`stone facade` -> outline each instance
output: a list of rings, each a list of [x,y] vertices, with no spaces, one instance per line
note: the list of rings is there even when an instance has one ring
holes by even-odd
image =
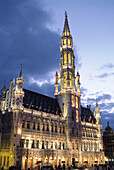
[[[75,78],[75,72],[73,40],[70,31],[66,12],[65,14],[65,19],[62,37],[60,50],[61,54],[60,59],[60,77],[56,71],[55,78],[55,98],[48,97],[25,89],[23,89],[24,80],[21,68],[19,76],[16,80],[16,85],[14,78],[10,84],[10,88],[6,90],[5,85],[1,91],[0,108],[1,125],[0,123],[1,131],[1,141],[0,160],[1,168],[3,165],[6,170],[10,166],[21,166],[22,169],[31,168],[31,169],[39,165],[41,166],[45,164],[48,165],[52,164],[54,168],[59,165],[67,167],[70,165],[76,166],[80,166],[84,165],[91,166],[95,164],[104,164],[104,157],[102,135],[102,126],[100,122],[101,118],[100,114],[100,110],[97,103],[94,112],[91,111],[90,107],[85,108],[81,106],[80,97],[81,99],[80,84],[80,76],[78,71]],[[60,81],[60,92],[58,89],[59,83]],[[76,88],[75,85],[75,79],[76,81]]]

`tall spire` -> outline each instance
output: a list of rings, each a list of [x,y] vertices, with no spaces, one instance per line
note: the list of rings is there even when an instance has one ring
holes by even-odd
[[[63,31],[63,37],[65,35],[69,35],[70,33],[70,31],[67,17],[67,12],[65,10],[65,19]]]
[[[61,54],[60,59],[60,80],[59,78],[60,82],[60,91],[64,91],[69,89],[69,90],[73,91],[71,90],[75,91],[75,70],[74,57],[75,59],[74,54],[74,52],[72,36],[71,37],[68,21],[67,16],[67,12],[65,12],[65,20],[63,29],[63,33],[61,39],[61,45],[60,50]]]

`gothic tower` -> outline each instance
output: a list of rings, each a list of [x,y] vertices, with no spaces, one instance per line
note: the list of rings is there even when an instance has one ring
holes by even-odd
[[[71,35],[67,17],[67,13],[65,11],[65,19],[63,31],[61,39],[61,43],[60,52],[61,53],[60,60],[60,77],[56,71],[55,78],[55,92],[54,94],[57,99],[62,111],[64,117],[67,121],[67,128],[70,130],[68,130],[67,140],[69,140],[68,138],[70,138],[70,134],[72,134],[73,128],[76,129],[76,128],[79,124],[80,121],[81,123],[81,114],[80,99],[81,95],[80,90],[80,76],[78,71],[76,77],[75,76],[75,66],[74,59],[75,59],[74,55],[73,40]],[[60,90],[59,92],[58,87],[59,85],[58,80],[60,80]],[[76,91],[75,84],[75,79],[76,81],[77,90]],[[73,127],[71,128],[68,127]],[[78,128],[77,129],[78,131]]]

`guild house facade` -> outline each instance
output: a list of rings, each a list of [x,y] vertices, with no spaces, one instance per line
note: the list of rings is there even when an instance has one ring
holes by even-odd
[[[100,122],[101,118],[100,114],[100,110],[97,103],[94,112],[92,112],[90,106],[86,108],[81,106],[80,77],[79,72],[75,75],[74,55],[73,40],[70,31],[67,16],[65,12],[65,19],[63,31],[61,39],[60,54],[60,65],[59,76],[56,71],[55,78],[55,89],[54,98],[49,97],[23,88],[24,80],[22,72],[22,68],[19,75],[15,83],[15,79],[11,80],[9,89],[4,85],[3,89],[1,89],[0,104],[0,138],[1,143],[0,148],[0,165],[6,169],[11,166],[21,166],[22,169],[31,168],[31,169],[39,165],[41,166],[46,164],[50,165],[51,164],[55,167],[59,165],[67,167],[70,165],[76,166],[88,165],[86,166],[90,167],[95,164],[104,164],[104,157],[102,135],[102,126]],[[57,89],[60,85],[60,90]]]

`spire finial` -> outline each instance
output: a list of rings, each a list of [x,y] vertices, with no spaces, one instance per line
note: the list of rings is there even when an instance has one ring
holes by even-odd
[[[22,72],[22,63],[21,66],[21,70],[19,76],[21,79],[23,77]]]
[[[65,18],[67,18],[67,11],[65,11]]]
[[[6,81],[5,79],[3,88],[5,91],[6,87]]]
[[[96,94],[96,107],[98,107],[97,96]]]

